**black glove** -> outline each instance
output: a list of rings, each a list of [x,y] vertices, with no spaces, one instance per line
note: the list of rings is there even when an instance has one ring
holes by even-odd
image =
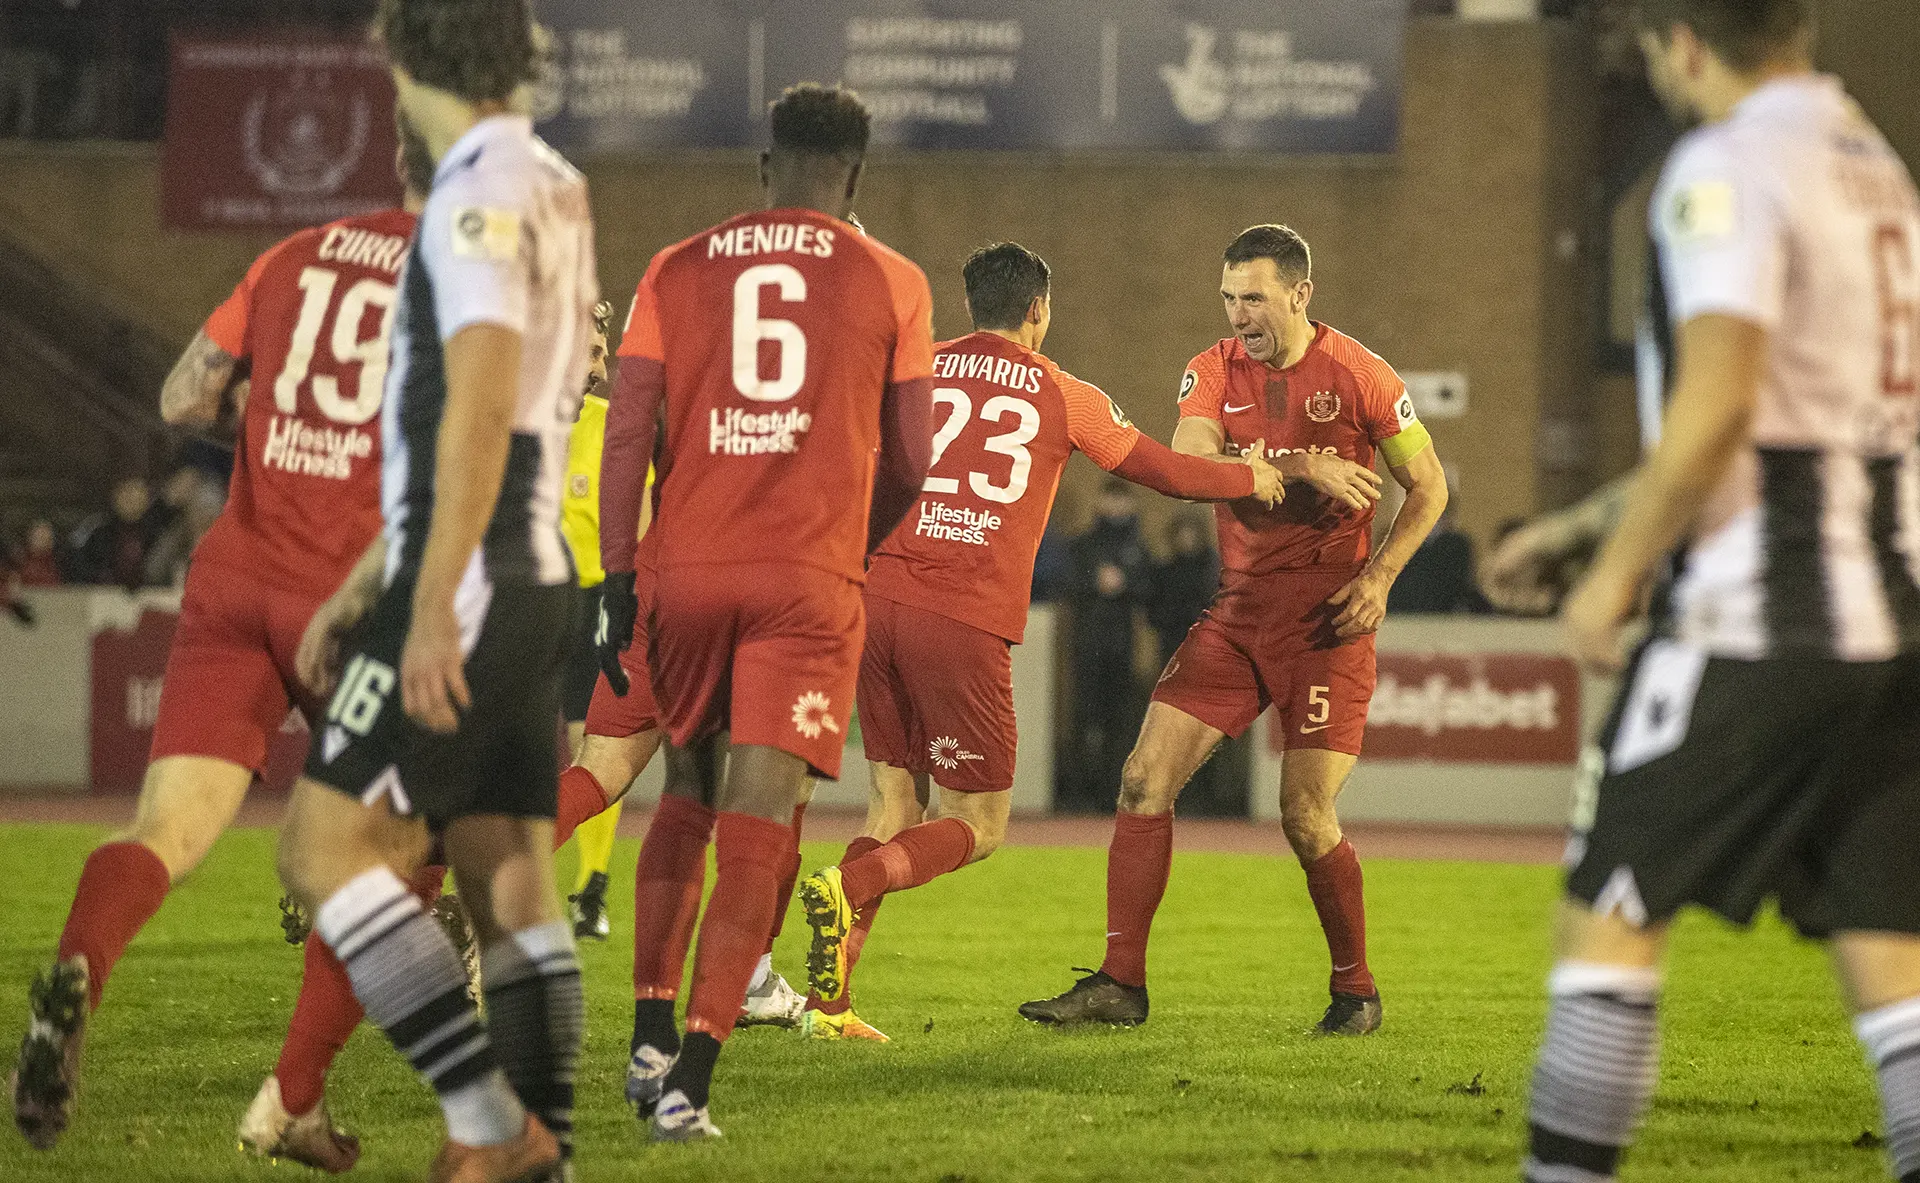
[[[603,583],[598,620],[594,642],[598,664],[617,696],[624,697],[629,692],[630,682],[619,655],[632,645],[638,610],[634,571],[608,573]]]

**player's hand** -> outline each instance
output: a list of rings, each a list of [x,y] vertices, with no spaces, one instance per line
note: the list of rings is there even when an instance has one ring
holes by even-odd
[[[1497,546],[1483,566],[1481,574],[1482,589],[1489,602],[1499,611],[1536,616],[1551,614],[1565,590],[1561,577],[1561,567],[1576,545],[1560,515],[1546,515],[1515,530]]]
[[[402,650],[400,673],[403,705],[408,716],[426,729],[443,734],[454,733],[460,724],[459,711],[471,707],[472,699],[465,678],[459,624],[451,603],[422,605],[416,597],[412,621]]]
[[[1637,615],[1640,595],[1639,588],[1633,581],[1618,578],[1604,568],[1596,568],[1576,586],[1562,607],[1561,621],[1569,654],[1582,666],[1601,672],[1611,673],[1620,671],[1626,663],[1625,625]]]
[[[1342,608],[1332,621],[1336,635],[1342,639],[1375,633],[1384,617],[1391,580],[1380,576],[1370,566],[1330,596],[1328,603]]]
[[[1252,470],[1254,479],[1254,496],[1270,509],[1279,506],[1284,499],[1284,476],[1266,460],[1265,440],[1261,439],[1249,447],[1244,455],[1245,461]]]
[[[630,681],[619,655],[632,645],[638,610],[634,571],[607,573],[602,586],[602,594],[594,641],[598,665],[617,696],[623,697],[630,691]]]
[[[1365,511],[1380,499],[1383,486],[1382,478],[1371,469],[1340,457],[1322,453],[1296,454],[1301,478],[1318,491],[1351,510]]]
[[[339,671],[341,642],[358,620],[362,611],[354,600],[335,595],[324,602],[312,618],[303,633],[296,651],[295,667],[298,677],[315,695],[323,699],[332,694]]]

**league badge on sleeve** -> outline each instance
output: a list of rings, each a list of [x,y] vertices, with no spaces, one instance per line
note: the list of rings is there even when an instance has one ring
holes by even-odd
[[[516,211],[474,206],[457,207],[452,213],[452,251],[455,257],[502,261],[513,259],[519,251],[521,219]]]
[[[1732,183],[1722,180],[1695,181],[1678,189],[1669,200],[1665,212],[1665,228],[1671,241],[1680,244],[1730,237],[1737,231],[1737,198]]]
[[[1191,395],[1197,384],[1197,373],[1192,369],[1187,369],[1184,374],[1180,387],[1177,401],[1183,402]]]

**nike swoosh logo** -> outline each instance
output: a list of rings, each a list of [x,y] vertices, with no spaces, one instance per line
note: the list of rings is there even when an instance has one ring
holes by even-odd
[[[1110,938],[1116,937],[1123,934],[1117,932],[1109,932],[1105,934],[1107,938],[1112,939]]]
[[[1227,413],[1235,413],[1248,410],[1253,408],[1255,404],[1246,404],[1242,406],[1225,405],[1224,410]]]
[[[1357,962],[1348,965],[1342,966],[1337,965],[1333,967],[1334,972],[1338,973],[1347,971],[1357,967],[1359,963]]]
[[[1317,726],[1309,726],[1303,725],[1300,729],[1300,734],[1311,734],[1328,728],[1333,724],[1329,723],[1325,723]]]

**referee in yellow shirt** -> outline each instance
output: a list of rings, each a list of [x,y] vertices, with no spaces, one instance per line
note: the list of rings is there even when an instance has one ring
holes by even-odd
[[[613,306],[602,300],[594,309],[594,337],[591,348],[589,384],[569,440],[568,463],[562,504],[561,529],[573,555],[582,592],[583,624],[569,661],[563,686],[563,707],[572,757],[579,759],[588,711],[599,672],[592,640],[598,616],[604,571],[600,562],[598,519],[599,477],[607,413],[607,338]],[[605,901],[608,868],[622,807],[617,798],[608,809],[578,826],[574,833],[579,859],[578,877],[569,905],[576,938],[604,940],[611,931]]]

